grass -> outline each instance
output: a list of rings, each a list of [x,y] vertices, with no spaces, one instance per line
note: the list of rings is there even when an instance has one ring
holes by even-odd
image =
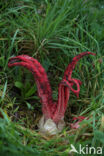
[[[45,0],[36,1],[32,0],[11,0],[8,2],[5,0],[0,2],[1,9],[0,10],[0,113],[0,154],[7,156],[22,155],[44,155],[57,156],[61,155],[65,156],[69,155],[70,147],[72,143],[77,149],[80,143],[83,147],[87,145],[96,147],[103,147],[103,156],[104,154],[104,84],[104,66],[103,64],[104,50],[103,46],[104,42],[104,31],[103,27],[104,23],[104,4],[103,0],[96,0],[92,1],[88,0],[85,1],[81,0],[77,1],[73,0],[51,0],[53,1]],[[52,87],[54,100],[57,100],[58,90],[58,85],[62,78],[65,69],[73,57],[84,51],[91,51],[96,53],[96,57],[90,56],[86,57],[79,61],[73,73],[73,77],[80,79],[83,83],[81,87],[79,100],[71,92],[70,98],[65,116],[66,126],[62,133],[52,138],[43,136],[38,132],[37,125],[41,115],[41,105],[37,93],[37,89],[32,74],[23,68],[16,67],[8,70],[8,59],[12,56],[23,54],[29,55],[39,60],[47,72]],[[82,122],[80,129],[76,130],[70,129],[70,124],[73,116],[78,116],[83,115],[90,118],[90,120]]]

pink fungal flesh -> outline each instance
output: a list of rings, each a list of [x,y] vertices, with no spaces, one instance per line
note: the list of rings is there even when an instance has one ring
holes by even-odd
[[[87,118],[83,116],[79,116],[77,117],[73,117],[73,120],[79,120],[74,123],[71,123],[70,125],[71,129],[78,129],[80,127],[80,123],[85,119]]]
[[[80,80],[71,78],[72,72],[75,67],[76,64],[83,56],[91,54],[91,55],[95,55],[94,53],[88,52],[84,52],[74,57],[72,61],[68,66],[65,71],[63,78],[59,85],[58,92],[58,98],[57,102],[53,102],[52,95],[52,93],[49,81],[46,73],[44,69],[40,63],[35,59],[26,55],[20,55],[9,59],[8,67],[18,66],[22,66],[26,68],[32,72],[37,85],[38,93],[39,96],[41,100],[42,106],[42,110],[45,117],[45,119],[51,119],[56,123],[58,123],[64,116],[67,107],[68,99],[69,101],[70,91],[71,91],[78,97],[79,95],[81,82]],[[72,89],[73,85],[76,85],[77,89],[78,90]]]

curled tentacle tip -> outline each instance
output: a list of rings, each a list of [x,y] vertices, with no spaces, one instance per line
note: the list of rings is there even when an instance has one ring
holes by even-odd
[[[77,80],[80,86],[81,84],[82,86],[82,82],[79,80]]]
[[[12,63],[17,63],[15,62],[19,61],[17,57],[11,57],[8,62],[8,67],[10,67],[14,64]]]
[[[89,54],[96,55],[95,53],[89,52],[88,51]]]
[[[97,54],[93,53],[91,54],[95,56]]]
[[[94,52],[93,55],[96,55]]]
[[[79,98],[79,93],[75,93],[76,97]]]
[[[80,53],[83,54],[81,53],[86,54],[97,55],[94,53],[89,51],[85,51],[85,52]]]

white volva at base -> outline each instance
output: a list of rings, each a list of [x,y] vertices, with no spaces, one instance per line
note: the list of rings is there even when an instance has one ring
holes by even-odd
[[[58,123],[57,125],[52,119],[47,119],[46,122],[44,117],[43,115],[41,119],[40,119],[38,127],[39,127],[39,131],[45,135],[55,135],[60,132],[61,132],[65,125],[65,123],[63,119],[61,119]]]

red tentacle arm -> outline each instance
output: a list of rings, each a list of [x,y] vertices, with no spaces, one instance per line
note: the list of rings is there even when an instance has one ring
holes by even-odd
[[[42,104],[42,110],[45,117],[47,119],[52,117],[53,113],[51,109],[55,103],[53,103],[52,97],[52,93],[49,81],[46,73],[44,69],[39,62],[35,59],[26,55],[19,55],[19,56],[11,58],[10,59],[8,65],[8,67],[18,66],[22,66],[26,68],[31,71],[34,76],[37,86],[39,96],[41,100]]]
[[[90,54],[91,55],[96,55],[94,53],[90,52],[84,52],[74,57],[72,61],[68,66],[65,71],[64,76],[64,77],[66,80],[70,80],[71,78],[71,76],[76,64],[82,57]]]
[[[57,108],[53,116],[53,118],[54,122],[58,123],[60,120],[64,118],[64,114],[66,110],[68,101],[69,100],[70,92],[71,90],[78,98],[79,96],[81,82],[80,80],[71,78],[72,72],[75,67],[76,64],[83,56],[91,54],[91,55],[95,55],[94,53],[88,52],[84,52],[74,57],[72,61],[68,66],[65,71],[63,79],[59,85],[58,94],[58,99]],[[75,84],[77,88],[76,91],[74,88],[73,90],[73,85]]]

